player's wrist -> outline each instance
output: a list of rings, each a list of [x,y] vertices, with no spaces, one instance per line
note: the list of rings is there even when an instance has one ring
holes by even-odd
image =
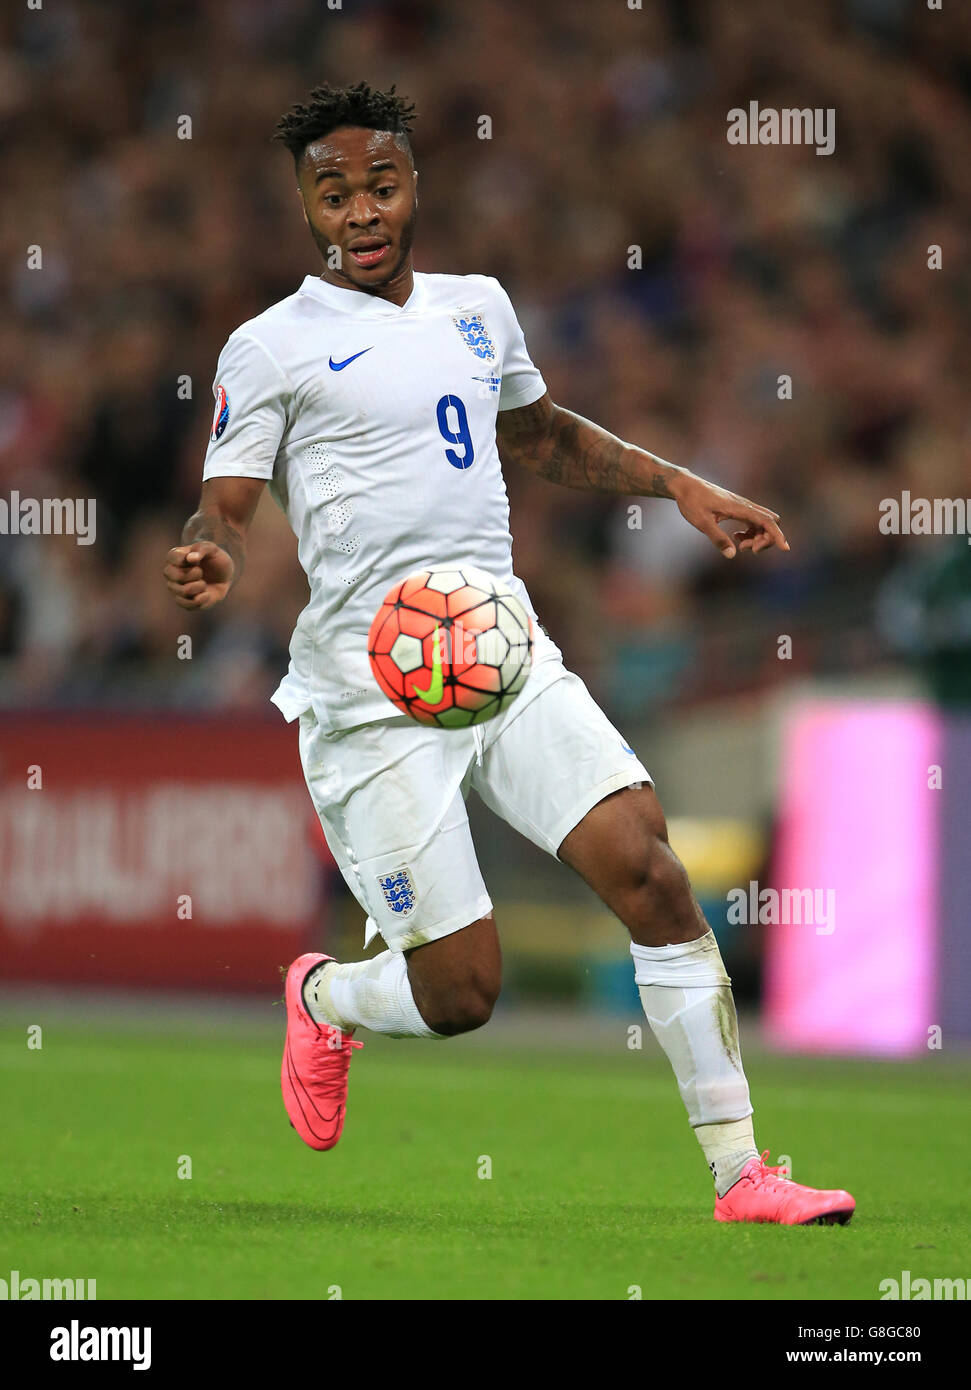
[[[649,475],[650,491],[649,495],[670,499],[680,504],[684,497],[699,480],[687,470],[676,465],[671,464],[650,455],[650,471]]]

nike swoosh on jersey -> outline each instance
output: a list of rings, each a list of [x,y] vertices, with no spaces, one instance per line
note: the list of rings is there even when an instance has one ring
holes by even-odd
[[[331,355],[329,359],[329,365],[331,370],[336,371],[342,370],[352,362],[372,349],[372,347],[362,350],[341,362],[335,363]]]
[[[439,703],[442,698],[444,684],[442,670],[442,658],[439,640],[439,625],[436,624],[433,635],[433,661],[432,678],[430,686],[424,691],[417,686],[413,686],[414,693],[424,702],[433,705]]]

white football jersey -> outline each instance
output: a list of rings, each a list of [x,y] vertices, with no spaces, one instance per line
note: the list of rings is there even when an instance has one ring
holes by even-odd
[[[323,727],[344,728],[397,713],[371,675],[366,642],[372,621],[390,586],[416,570],[465,562],[487,570],[512,588],[535,619],[528,593],[513,573],[508,501],[495,439],[497,411],[533,404],[547,389],[531,360],[510,300],[494,277],[415,274],[413,294],[404,306],[307,276],[299,290],[234,331],[220,356],[214,390],[217,403],[203,477],[242,476],[265,479],[293,528],[312,593],[292,635],[289,670],[272,699],[291,722],[310,707]],[[518,701],[523,702],[557,672],[544,663],[562,661],[558,647],[535,625],[534,669]]]

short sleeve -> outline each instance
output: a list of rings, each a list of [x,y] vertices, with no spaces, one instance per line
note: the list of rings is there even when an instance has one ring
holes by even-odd
[[[286,428],[291,394],[288,380],[273,356],[257,339],[238,333],[231,336],[220,355],[213,390],[215,405],[210,439],[204,463],[203,479],[226,476],[242,476],[271,480],[280,442]]]
[[[530,358],[523,333],[508,295],[499,282],[489,276],[497,298],[502,342],[501,382],[498,407],[499,412],[532,404],[543,396],[548,388],[541,374]]]

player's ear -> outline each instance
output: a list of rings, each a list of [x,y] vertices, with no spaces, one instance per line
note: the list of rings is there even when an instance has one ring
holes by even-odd
[[[418,174],[417,170],[413,170],[414,205],[417,209],[418,203],[418,192],[417,188],[418,180]]]

